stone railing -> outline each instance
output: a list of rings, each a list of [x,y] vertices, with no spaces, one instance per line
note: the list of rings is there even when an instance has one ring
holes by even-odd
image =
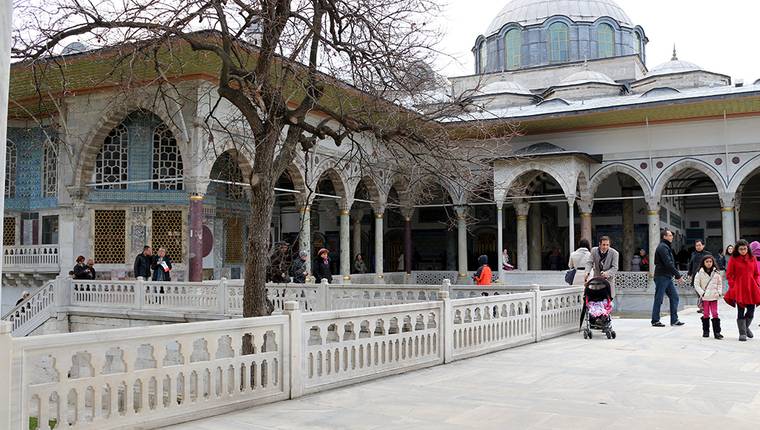
[[[581,287],[542,292],[537,286],[527,293],[451,300],[448,291],[438,292],[440,300],[370,308],[302,313],[298,301],[285,302],[283,315],[264,317],[17,338],[11,336],[11,323],[0,322],[0,369],[6,369],[0,377],[0,399],[7,406],[0,408],[0,428],[14,430],[65,428],[140,428],[149,429],[322,391],[327,389],[437,365],[578,331]]]
[[[7,272],[60,272],[59,257],[59,249],[58,245],[34,245],[32,246],[11,246],[3,247],[3,270]]]
[[[50,281],[28,298],[17,305],[2,317],[2,320],[7,321],[11,324],[11,328],[15,336],[25,336],[37,327],[55,315],[54,309],[56,304],[55,301],[55,296],[57,281]]]

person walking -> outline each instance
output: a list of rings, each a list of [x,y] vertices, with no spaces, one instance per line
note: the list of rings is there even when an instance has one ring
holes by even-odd
[[[488,263],[488,258],[485,254],[478,257],[478,261],[479,267],[473,276],[473,279],[476,283],[476,285],[483,286],[490,286],[492,283],[492,271]]]
[[[712,318],[712,326],[715,339],[723,339],[721,332],[721,325],[718,313],[718,301],[723,295],[723,278],[713,256],[707,255],[703,259],[699,270],[695,276],[694,283],[694,287],[703,304],[703,311],[702,321],[703,337],[710,337],[710,318]]]
[[[299,251],[299,257],[296,259],[291,267],[292,282],[302,284],[306,283],[306,278],[308,275],[306,268],[306,262],[308,258],[308,251]]]
[[[680,284],[682,281],[682,276],[676,266],[675,256],[671,246],[673,238],[673,232],[667,229],[661,230],[661,242],[657,247],[654,259],[655,268],[654,275],[654,281],[656,287],[652,313],[651,323],[653,327],[662,327],[666,326],[660,320],[660,310],[665,295],[668,296],[670,304],[670,320],[671,326],[681,326],[685,324],[678,319],[678,312],[679,296],[672,278],[675,278]]]
[[[81,255],[76,258],[76,264],[73,269],[74,275],[74,280],[88,280],[95,279],[95,275],[94,270],[85,263],[85,257]]]
[[[155,256],[151,265],[151,269],[153,270],[152,281],[166,282],[171,281],[171,277],[170,273],[172,268],[171,258],[166,254],[166,248],[160,247],[157,252],[157,256]]]
[[[355,273],[362,274],[367,273],[367,267],[362,254],[360,253],[355,256],[354,267],[354,269]]]
[[[737,324],[739,332],[739,340],[744,341],[755,336],[749,328],[754,317],[755,308],[760,302],[760,287],[758,283],[759,272],[757,260],[750,252],[748,242],[739,239],[734,248],[734,253],[728,264],[727,276],[729,288],[723,299],[731,306],[737,308]]]
[[[135,278],[141,277],[145,280],[150,280],[151,278],[152,252],[152,248],[149,246],[145,246],[142,253],[141,253],[136,256],[133,268]]]
[[[314,264],[314,275],[317,284],[321,283],[323,279],[327,280],[327,283],[331,283],[332,279],[332,274],[330,265],[329,252],[326,248],[322,248],[318,252],[318,256]]]
[[[289,258],[289,248],[287,243],[283,242],[278,242],[276,252],[271,256],[268,277],[268,281],[275,283],[287,283],[289,279],[288,275],[290,263]]]
[[[583,286],[586,282],[588,273],[591,271],[592,267],[591,251],[590,242],[586,239],[581,239],[579,243],[579,248],[572,252],[569,259],[568,266],[571,270],[574,269],[576,270],[572,285],[579,286]]]
[[[694,279],[701,267],[701,263],[705,256],[712,255],[709,251],[705,250],[704,242],[700,239],[695,240],[695,249],[692,253],[687,268],[687,275],[691,286],[694,287]],[[703,313],[703,307],[701,298],[698,298],[697,304],[698,308],[698,313]]]
[[[615,276],[619,269],[619,252],[611,247],[611,239],[607,236],[602,236],[599,242],[599,246],[591,249],[591,266],[593,273],[593,277],[599,277],[603,278],[609,282],[610,286],[611,297],[614,299],[615,295]]]

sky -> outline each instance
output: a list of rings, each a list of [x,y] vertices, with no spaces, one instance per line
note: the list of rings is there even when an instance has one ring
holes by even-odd
[[[636,25],[642,25],[649,40],[646,48],[647,66],[651,68],[670,59],[675,43],[679,59],[694,63],[709,71],[725,74],[749,84],[760,78],[760,50],[758,46],[757,28],[760,24],[760,0],[724,0],[716,2],[711,0],[616,0]],[[485,32],[490,22],[509,0],[441,0],[443,10],[440,20],[444,35],[439,49],[449,55],[439,59],[438,66],[446,77],[472,74],[474,69],[471,50],[478,35]]]

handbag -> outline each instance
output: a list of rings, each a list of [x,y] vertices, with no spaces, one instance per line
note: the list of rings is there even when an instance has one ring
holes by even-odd
[[[565,277],[565,282],[569,285],[573,285],[574,281],[577,271],[578,270],[574,268],[567,271],[566,270]]]

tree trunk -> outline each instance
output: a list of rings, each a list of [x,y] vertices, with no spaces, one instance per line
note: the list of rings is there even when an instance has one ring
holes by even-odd
[[[250,213],[248,225],[248,238],[244,290],[243,317],[252,317],[269,315],[266,298],[266,275],[270,260],[271,245],[270,240],[270,228],[274,196],[274,187],[270,182],[269,178],[262,178],[263,180],[253,187],[250,199]]]

